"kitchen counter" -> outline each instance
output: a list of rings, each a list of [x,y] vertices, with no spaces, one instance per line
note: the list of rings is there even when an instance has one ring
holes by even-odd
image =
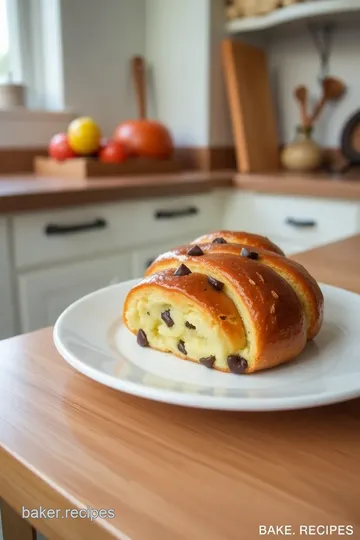
[[[217,187],[227,187],[232,186],[234,173],[230,171],[208,173],[204,172],[189,172],[170,174],[139,176],[127,176],[116,178],[100,178],[88,180],[82,180],[51,178],[33,175],[0,175],[0,213],[9,213],[75,206],[104,202],[118,201],[128,199],[151,197],[185,195],[209,191]]]
[[[360,443],[360,400],[310,410],[268,413],[234,413],[193,410],[144,400],[126,395],[102,386],[75,372],[57,353],[52,341],[52,329],[45,330],[0,342],[0,496],[15,509],[77,509],[82,508],[113,509],[116,515],[111,519],[52,519],[32,520],[32,524],[50,538],[65,538],[153,540],[196,539],[218,540],[259,539],[259,525],[293,525],[293,539],[304,538],[298,534],[300,525],[351,525],[354,529],[353,538],[359,538],[360,522],[358,503],[360,496],[358,452]],[[319,280],[360,292],[360,235],[295,256]],[[5,504],[7,522],[12,519],[12,532],[17,533],[14,516]]]
[[[241,189],[268,194],[289,195],[324,198],[352,200],[360,200],[360,177],[359,172],[348,174],[345,176],[338,175],[316,174],[311,175],[280,172],[282,173],[256,174],[235,174],[233,180],[233,185]]]
[[[139,177],[131,176],[115,178],[102,178],[87,180],[52,178],[33,175],[0,175],[0,214],[23,212],[82,205],[128,199],[201,193],[218,188],[237,188],[261,193],[291,195],[352,200],[360,200],[360,175],[355,173],[344,177],[333,177],[321,174],[313,176],[285,173],[253,174],[236,174],[232,171],[217,171],[215,172],[188,172]]]

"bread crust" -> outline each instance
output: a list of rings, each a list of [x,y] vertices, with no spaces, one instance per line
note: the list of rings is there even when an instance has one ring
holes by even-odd
[[[324,298],[321,289],[316,281],[302,265],[288,258],[266,250],[257,248],[256,251],[262,264],[266,265],[282,276],[292,287],[298,296],[304,308],[307,321],[307,339],[311,341],[319,332],[323,322],[324,304]],[[159,256],[147,270],[145,275],[149,275],[166,266],[165,261],[172,257],[180,258],[186,256],[192,245],[185,245]],[[219,244],[210,243],[206,244],[201,244],[202,251],[207,255],[211,253],[240,255],[243,248],[248,246],[240,244]]]
[[[226,284],[222,293],[230,297],[236,306],[243,320],[247,335],[247,348],[238,353],[249,361],[248,373],[269,368],[287,361],[297,356],[303,349],[306,343],[307,336],[305,314],[303,308],[297,295],[289,284],[279,275],[270,268],[260,262],[229,253],[209,253],[201,257],[185,255],[184,250],[180,248],[160,257],[148,271],[156,279],[157,273],[170,268],[175,270],[182,262],[193,272],[200,273],[216,278]]]
[[[279,246],[278,246],[266,237],[259,235],[242,231],[219,230],[199,237],[192,241],[191,244],[204,244],[211,243],[218,238],[223,238],[228,243],[241,244],[247,246],[251,246],[255,248],[260,248],[269,250],[280,255],[284,255],[284,253]]]

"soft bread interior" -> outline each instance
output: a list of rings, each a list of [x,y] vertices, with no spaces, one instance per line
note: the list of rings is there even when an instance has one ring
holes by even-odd
[[[239,354],[248,361],[250,369],[254,355],[254,343],[252,337],[256,329],[254,325],[254,321],[244,300],[247,296],[242,294],[241,287],[241,277],[248,281],[247,276],[237,276],[236,285],[233,280],[227,276],[224,269],[211,267],[208,274],[224,283],[223,294],[227,296],[234,304],[242,320],[245,333],[246,341]],[[186,258],[186,266],[193,272],[206,274],[206,266],[204,259]],[[182,258],[170,258],[162,261],[166,268],[176,269]]]
[[[169,291],[154,288],[144,290],[140,289],[131,295],[127,306],[125,323],[133,333],[137,333],[140,328],[144,331],[149,344],[153,348],[165,352],[169,352],[182,358],[198,362],[203,358],[215,356],[213,367],[219,370],[228,371],[227,356],[238,353],[244,345],[244,337],[239,329],[241,322],[239,318],[231,314],[226,320],[226,325],[224,329],[224,321],[208,310],[201,309],[198,304],[179,291]],[[162,318],[162,314],[168,311],[174,324],[170,328]],[[179,350],[179,343],[183,343],[186,354]],[[233,332],[230,325],[234,326]]]

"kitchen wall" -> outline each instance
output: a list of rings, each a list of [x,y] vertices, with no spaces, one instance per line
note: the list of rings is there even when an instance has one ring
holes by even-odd
[[[61,16],[62,20],[64,95],[65,104],[80,113],[93,116],[100,124],[105,134],[111,135],[118,122],[136,116],[136,111],[129,60],[134,55],[145,54],[145,0],[89,0],[83,1],[61,0]]]
[[[293,98],[294,87],[299,84],[306,84],[311,91],[313,99],[318,97],[320,89],[317,80],[319,69],[319,60],[311,37],[304,26],[302,31],[272,39],[268,47],[269,55],[269,61],[272,77],[274,94],[278,116],[280,137],[282,142],[286,142],[294,138],[294,128],[298,121],[298,109]],[[348,87],[348,91],[342,100],[334,105],[327,106],[316,130],[315,136],[321,144],[327,147],[338,147],[342,127],[347,118],[354,112],[360,109],[360,99],[359,95],[360,83],[359,55],[360,47],[360,34],[359,29],[339,28],[334,35],[330,65],[331,75],[341,78]]]
[[[73,114],[65,112],[53,112],[18,110],[20,111],[10,111],[2,110],[0,113],[0,148],[22,148],[20,147],[35,148],[41,147],[47,145],[51,136],[55,133],[65,131],[70,121],[74,118]]]
[[[220,43],[225,34],[223,0],[165,0],[146,0],[146,54],[151,66],[150,111],[152,115],[168,125],[178,146],[226,146],[232,144],[232,135],[221,64]]]
[[[215,0],[210,0],[211,9],[210,14],[210,63],[209,86],[210,95],[208,112],[210,121],[208,142],[210,146],[233,146],[233,139],[229,109],[227,101],[225,85],[222,67],[221,54],[221,41],[226,37],[223,1]]]
[[[209,0],[146,0],[146,55],[151,66],[150,114],[154,117],[167,124],[173,134],[175,143],[180,146],[206,146],[208,141],[209,105],[209,65],[210,61],[208,48],[209,44]]]
[[[233,146],[233,138],[222,70],[220,44],[225,35],[225,24],[223,0],[146,0],[145,30],[146,38],[145,45],[146,57],[150,65],[149,80],[149,112],[151,116],[166,124],[171,131],[176,145],[182,147]]]

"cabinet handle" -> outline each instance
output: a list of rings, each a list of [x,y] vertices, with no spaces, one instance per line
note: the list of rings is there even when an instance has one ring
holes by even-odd
[[[67,225],[47,224],[44,233],[49,236],[72,234],[85,231],[97,229],[103,229],[107,227],[107,223],[103,218],[98,218],[91,222],[77,224]]]
[[[303,220],[290,217],[286,219],[286,224],[299,228],[303,228],[314,227],[317,225],[316,221],[311,219],[307,220]]]
[[[189,207],[181,209],[175,210],[159,210],[155,212],[155,218],[158,219],[169,219],[189,216],[198,214],[199,213],[199,209],[197,207],[193,206],[189,206]]]

